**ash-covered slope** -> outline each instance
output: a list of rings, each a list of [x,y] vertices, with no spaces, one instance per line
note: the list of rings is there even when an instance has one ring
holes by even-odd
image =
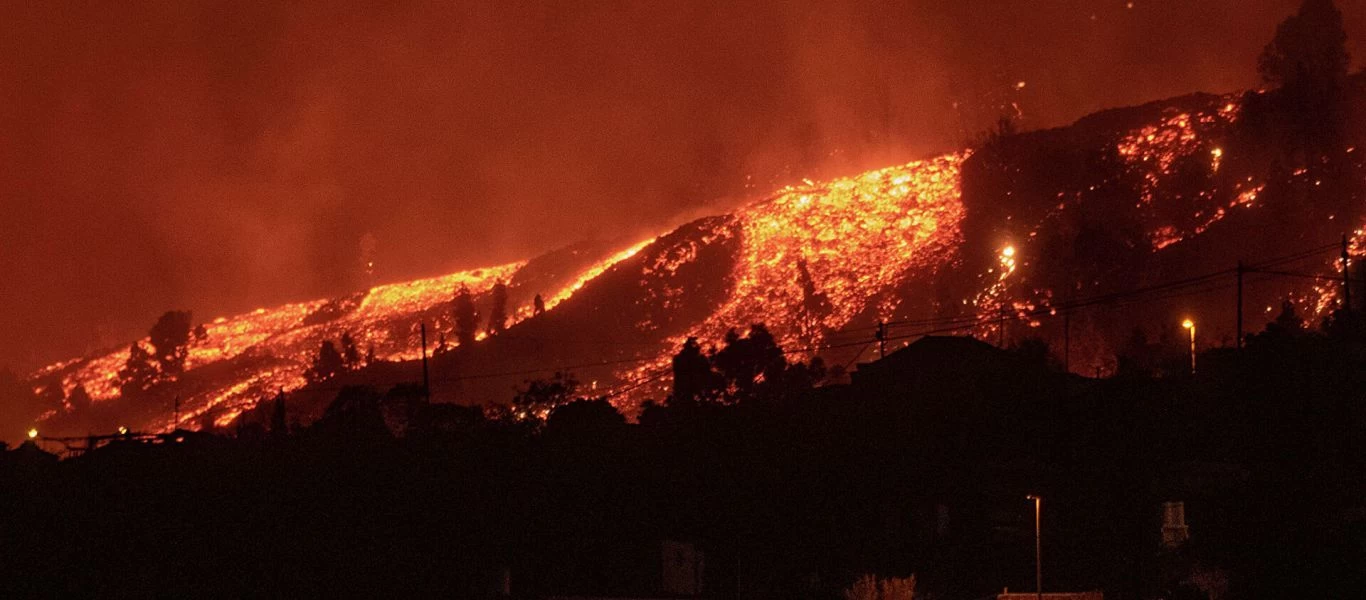
[[[455,288],[468,285],[484,312],[495,280],[508,280],[515,322],[506,332],[435,356],[430,367],[434,400],[467,403],[506,402],[520,382],[566,369],[589,388],[627,405],[666,394],[669,357],[688,335],[717,346],[729,329],[763,321],[787,349],[841,363],[871,356],[874,324],[887,320],[895,344],[921,333],[970,333],[1013,342],[1034,335],[1056,343],[1064,327],[1048,310],[1084,299],[1232,267],[1238,259],[1255,260],[1321,245],[1361,224],[1362,153],[1347,145],[1332,161],[1298,167],[1275,126],[1263,95],[1191,96],[1093,115],[1065,128],[990,138],[981,147],[825,182],[796,185],[726,215],[694,221],[652,241],[577,247],[528,261],[372,289],[351,297],[294,304],[210,322],[205,339],[192,344],[187,373],[161,382],[134,398],[119,398],[117,372],[128,349],[53,365],[34,374],[29,382],[49,399],[40,418],[48,429],[104,430],[119,422],[150,429],[169,427],[173,398],[183,399],[182,427],[211,420],[222,423],[280,387],[296,391],[306,419],[347,383],[386,385],[420,380],[418,323],[428,324],[430,344],[454,339],[451,300]],[[1116,350],[1138,325],[1158,338],[1185,314],[1210,322],[1209,341],[1232,333],[1228,293],[1213,285],[1186,295],[1072,311],[1070,335],[1074,371],[1112,370]],[[335,339],[346,330],[385,362],[304,388],[304,372],[322,339]],[[1309,281],[1267,280],[1249,292],[1249,330],[1259,327],[1260,308],[1291,294],[1315,317],[1332,307],[1334,287]],[[62,401],[79,384],[92,393],[93,407],[75,409]],[[1300,270],[1329,272],[1332,255],[1316,255]],[[1353,111],[1344,138],[1360,139],[1360,111]],[[531,295],[546,296],[547,312],[532,316]],[[1353,81],[1353,98],[1362,99],[1361,82]]]

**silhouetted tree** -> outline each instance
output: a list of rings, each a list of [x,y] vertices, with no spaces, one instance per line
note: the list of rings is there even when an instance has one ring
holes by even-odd
[[[694,337],[688,337],[680,351],[672,358],[672,372],[674,381],[673,392],[669,402],[695,402],[706,399],[714,399],[720,379],[718,374],[713,370],[710,360],[702,351],[698,340]]]
[[[1298,315],[1294,303],[1288,299],[1282,301],[1282,308],[1276,319],[1268,323],[1264,335],[1281,338],[1298,336],[1305,332],[1304,322]]]
[[[546,309],[543,297],[538,292],[533,299],[533,316],[540,315],[544,313]]]
[[[274,437],[284,437],[288,432],[288,427],[286,415],[286,398],[282,389],[274,398],[272,410],[270,432]]]
[[[1287,88],[1299,88],[1321,93],[1338,88],[1348,73],[1350,58],[1346,48],[1347,37],[1341,13],[1332,0],[1305,0],[1297,13],[1283,21],[1278,27],[1274,38],[1263,50],[1258,63],[1259,72],[1266,83]]]
[[[311,382],[320,382],[331,378],[345,370],[345,361],[334,343],[328,339],[321,343],[319,351],[315,358],[312,366],[306,376]]]
[[[1323,318],[1320,329],[1328,337],[1339,340],[1361,340],[1366,339],[1366,331],[1363,327],[1363,320],[1357,311],[1348,310],[1340,307]]]
[[[73,412],[81,413],[89,409],[92,403],[92,399],[88,392],[83,384],[77,384],[66,397],[66,402],[70,407]]]
[[[473,300],[472,294],[466,286],[462,285],[455,296],[454,303],[454,309],[455,331],[458,345],[467,346],[475,342],[479,321],[477,312]]]
[[[375,345],[371,344],[367,348],[366,354],[364,359],[366,367],[377,364],[378,360],[376,357],[374,346]]]
[[[341,353],[345,370],[354,370],[359,369],[362,365],[362,358],[354,338],[347,332],[343,332],[340,338]]]
[[[799,259],[797,263],[798,273],[803,292],[803,306],[808,317],[813,323],[817,323],[831,311],[832,307],[827,294],[818,290],[808,268],[808,262],[804,259]]]
[[[491,291],[491,307],[487,331],[489,335],[496,335],[503,332],[506,328],[507,316],[508,290],[507,285],[500,280],[496,282]]]
[[[1269,95],[1275,121],[1288,126],[1287,136],[1283,144],[1293,152],[1304,152],[1303,156],[1293,162],[1315,169],[1321,163],[1315,158],[1337,154],[1340,150],[1345,118],[1345,100],[1344,87],[1350,60],[1346,47],[1347,38],[1341,13],[1332,0],[1305,0],[1298,12],[1281,23],[1272,42],[1267,45],[1259,59],[1259,71],[1266,82],[1280,88]]]
[[[524,419],[545,419],[553,409],[575,399],[579,383],[571,374],[564,372],[556,372],[549,379],[527,380],[525,388],[519,389],[513,399],[513,405],[517,416]]]
[[[604,398],[596,399],[578,399],[555,407],[551,410],[547,419],[546,428],[548,432],[600,433],[624,426],[626,422],[624,418],[609,401]]]
[[[828,375],[823,361],[817,356],[808,364],[787,362],[783,352],[772,335],[763,324],[754,324],[743,338],[733,329],[726,334],[724,348],[709,355],[703,354],[696,338],[689,338],[672,360],[674,390],[668,401],[668,407],[706,402],[736,403],[760,397],[773,398],[809,389]]]
[[[155,359],[160,366],[161,373],[169,375],[177,375],[183,372],[192,331],[192,313],[188,311],[168,311],[162,315],[149,331],[150,341]]]
[[[1019,129],[1015,117],[1009,113],[1000,115],[991,127],[979,133],[971,140],[971,146],[979,148],[986,152],[993,152],[997,150],[997,145],[1003,140],[1017,134]]]
[[[129,354],[124,366],[118,373],[121,394],[125,397],[133,396],[144,391],[157,381],[158,371],[153,361],[153,357],[139,343],[135,342],[130,347]]]
[[[725,337],[725,346],[712,357],[713,368],[721,375],[724,388],[733,400],[752,395],[758,385],[765,380],[776,381],[780,378],[787,366],[782,350],[764,324],[755,323],[743,338],[732,328]]]
[[[218,411],[216,407],[210,406],[199,416],[199,431],[207,433],[213,432],[217,428],[216,421]]]

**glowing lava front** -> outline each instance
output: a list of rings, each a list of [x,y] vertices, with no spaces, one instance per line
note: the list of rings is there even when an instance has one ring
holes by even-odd
[[[621,401],[628,405],[638,398],[667,392],[667,381],[645,389],[639,383],[658,381],[667,368],[672,355],[688,336],[696,336],[704,345],[719,346],[727,331],[762,321],[785,349],[816,347],[859,315],[873,312],[877,318],[888,318],[901,300],[894,293],[898,285],[917,272],[933,272],[949,264],[962,241],[959,226],[964,213],[960,195],[960,168],[970,153],[960,152],[818,184],[788,187],[769,199],[736,212],[741,253],[729,278],[733,287],[728,300],[684,335],[667,340],[660,357],[619,372],[618,377],[633,392]]]

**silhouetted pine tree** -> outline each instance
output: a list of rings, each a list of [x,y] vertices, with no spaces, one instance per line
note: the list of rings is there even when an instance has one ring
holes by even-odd
[[[468,288],[462,285],[455,296],[454,303],[454,309],[455,331],[458,344],[464,346],[474,343],[477,334],[479,319],[474,304],[472,295]]]
[[[120,392],[124,397],[135,395],[146,390],[155,382],[159,374],[157,367],[153,362],[153,356],[135,341],[130,347],[129,354],[124,366],[118,373],[120,384]]]
[[[347,332],[343,332],[340,339],[341,353],[345,370],[354,370],[359,369],[362,365],[362,358],[354,338]]]
[[[500,280],[496,282],[491,291],[492,306],[490,311],[488,327],[487,331],[489,335],[496,335],[503,332],[506,328],[507,316],[508,290],[506,284]]]
[[[82,412],[88,409],[92,403],[92,399],[83,384],[79,384],[73,388],[66,398],[67,403],[73,412]]]
[[[333,377],[345,369],[345,362],[333,341],[327,340],[322,343],[312,366],[306,375],[311,382],[317,382],[324,381]]]
[[[1332,0],[1305,0],[1296,14],[1286,19],[1278,26],[1275,37],[1265,48],[1259,58],[1258,69],[1264,80],[1270,84],[1283,87],[1306,87],[1320,91],[1338,87],[1348,74],[1350,58],[1346,48],[1347,37],[1341,13]]]
[[[284,437],[288,432],[288,427],[286,417],[286,404],[284,391],[281,390],[274,399],[270,430],[271,435],[275,437]]]
[[[1334,155],[1343,150],[1342,137],[1346,119],[1344,86],[1349,69],[1350,59],[1346,46],[1347,37],[1341,13],[1332,0],[1305,0],[1298,11],[1279,25],[1274,38],[1265,48],[1259,59],[1259,72],[1267,83],[1278,88],[1269,97],[1277,115],[1275,120],[1289,127],[1286,142],[1291,149],[1306,154],[1295,163],[1313,168],[1321,164],[1317,157]]]
[[[192,313],[188,311],[168,311],[162,315],[149,331],[150,342],[153,349],[153,355],[160,367],[161,372],[170,375],[176,375],[183,372],[192,331]]]

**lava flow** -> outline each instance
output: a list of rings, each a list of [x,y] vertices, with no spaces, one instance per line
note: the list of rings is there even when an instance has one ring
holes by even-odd
[[[457,289],[466,288],[483,302],[497,281],[507,282],[513,293],[512,327],[537,319],[528,297],[545,291],[545,310],[577,315],[575,327],[594,327],[595,319],[616,318],[635,335],[634,350],[577,358],[575,362],[601,361],[601,386],[624,407],[666,394],[669,359],[687,337],[697,337],[705,347],[719,347],[728,331],[763,322],[786,350],[810,356],[834,345],[832,340],[883,320],[949,318],[965,333],[993,334],[997,316],[1023,320],[1034,327],[1056,298],[1048,282],[1072,284],[1068,265],[1052,265],[1049,274],[1040,273],[1043,233],[1075,245],[1075,212],[1087,204],[1130,213],[1126,218],[1141,224],[1141,233],[1124,246],[1156,256],[1179,250],[1184,242],[1207,233],[1235,210],[1256,207],[1268,183],[1247,173],[1233,174],[1223,143],[1242,112],[1238,96],[1202,96],[1159,112],[1129,112],[1128,125],[1103,125],[1104,151],[1119,158],[1122,174],[1069,174],[1039,202],[1013,178],[1021,169],[1007,162],[1007,183],[976,206],[963,197],[966,166],[985,150],[969,149],[825,182],[791,186],[729,215],[696,221],[672,234],[577,258],[573,268],[528,276],[539,258],[380,287],[342,298],[295,303],[212,321],[190,347],[185,373],[162,381],[186,406],[177,425],[224,424],[265,396],[306,385],[305,375],[321,342],[347,334],[381,361],[413,360],[420,352],[419,323],[443,341],[452,331],[450,302]],[[64,396],[82,385],[96,403],[119,397],[119,371],[128,356],[126,346],[103,355],[53,364],[30,376],[37,391],[58,384]],[[997,211],[990,232],[973,239],[967,231],[975,206]],[[911,300],[912,289],[940,281],[960,282],[947,297]],[[1319,284],[1304,297],[1317,315],[1332,305],[1333,287]],[[582,296],[628,298],[611,309],[576,301],[588,287],[604,292]],[[171,426],[169,415],[149,416],[140,425],[153,430]],[[1134,113],[1148,120],[1135,127]],[[840,360],[857,360],[851,349]]]
[[[673,351],[689,336],[715,348],[730,329],[765,322],[784,349],[818,347],[831,334],[847,326],[855,317],[872,311],[875,318],[889,318],[901,300],[892,293],[911,275],[946,267],[961,242],[960,164],[971,154],[965,151],[825,182],[787,187],[771,198],[739,210],[731,221],[715,235],[739,235],[739,254],[732,272],[726,275],[732,287],[728,300],[685,334],[668,338],[661,356],[617,374],[633,393],[624,402],[668,391],[664,383],[647,389],[635,387],[641,382],[654,381],[666,369]],[[678,266],[665,264],[650,268],[676,270]]]

